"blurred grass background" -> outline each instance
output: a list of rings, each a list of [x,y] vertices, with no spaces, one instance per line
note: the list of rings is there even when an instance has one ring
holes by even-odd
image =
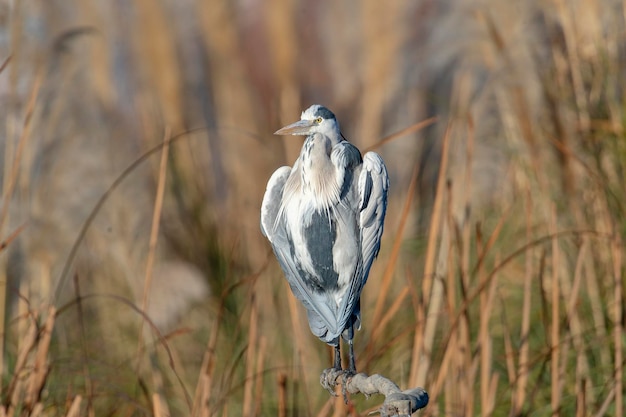
[[[363,328],[355,340],[359,371],[387,375],[404,389],[422,385],[432,398],[422,415],[469,416],[624,415],[624,290],[625,180],[626,5],[618,0],[532,0],[524,2],[451,0],[333,1],[275,0],[0,1],[1,234],[0,271],[0,415],[90,416],[265,415],[292,416],[368,415],[383,399],[355,396],[347,406],[317,385],[320,372],[331,363],[331,351],[309,333],[304,312],[294,301],[258,225],[259,208],[267,179],[278,166],[294,162],[303,140],[273,136],[272,132],[295,119],[312,103],[325,104],[337,114],[345,136],[362,149],[377,149],[391,171],[391,194],[382,250],[362,296]],[[412,126],[408,133],[383,139]]]

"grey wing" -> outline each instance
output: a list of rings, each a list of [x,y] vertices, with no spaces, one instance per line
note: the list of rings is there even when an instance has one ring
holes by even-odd
[[[294,253],[294,245],[289,232],[285,227],[285,222],[279,219],[276,228],[275,240],[272,243],[273,249],[293,293],[296,298],[301,301],[307,311],[309,324],[312,333],[328,343],[333,343],[338,335],[344,329],[339,329],[335,311],[332,306],[334,302],[328,293],[314,291],[303,281],[306,274],[302,269],[298,260]]]
[[[313,334],[328,343],[333,343],[336,339],[343,329],[339,329],[335,311],[332,306],[334,302],[328,293],[318,292],[312,290],[303,280],[303,273],[298,261],[294,255],[293,246],[293,242],[287,238],[289,232],[283,229],[283,223],[277,227],[284,230],[277,233],[277,238],[273,246],[275,254],[279,262],[291,289],[295,297],[301,301],[307,311],[308,319],[310,328]]]
[[[389,185],[388,173],[381,157],[372,151],[364,155],[361,171],[359,175],[357,187],[359,203],[357,217],[360,230],[361,256],[355,272],[355,277],[352,281],[340,308],[342,315],[338,321],[345,326],[352,315],[356,316],[355,328],[360,329],[360,313],[357,308],[361,292],[367,280],[370,268],[379,251],[387,205],[387,196]]]
[[[387,170],[381,157],[377,154],[373,152],[368,152],[363,159],[363,165],[359,179],[360,213],[361,243],[362,248],[363,270],[363,286],[367,279],[370,268],[379,251],[387,205],[387,197],[389,185],[389,179]]]
[[[273,242],[273,238],[275,230],[276,220],[279,215],[284,187],[287,180],[291,172],[291,168],[287,166],[283,166],[275,171],[270,178],[268,182],[262,203],[260,225],[262,234],[267,237],[270,242]]]
[[[286,227],[284,218],[281,218],[281,203],[285,184],[291,172],[291,168],[286,166],[280,168],[273,174],[268,182],[261,209],[261,230],[271,243],[275,254],[290,286],[294,296],[302,302],[308,313],[308,318],[311,329],[314,334],[330,343],[334,338],[333,334],[338,333],[335,314],[331,309],[332,301],[328,295],[313,292],[303,281],[301,268],[297,259],[295,259],[293,244],[290,234]]]

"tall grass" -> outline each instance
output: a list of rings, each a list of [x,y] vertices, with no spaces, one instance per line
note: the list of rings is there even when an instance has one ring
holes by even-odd
[[[210,2],[71,2],[26,0],[0,6],[0,106],[2,110],[2,195],[0,217],[0,416],[192,415],[197,417],[239,415],[319,416],[368,415],[383,399],[330,397],[319,385],[319,373],[333,361],[330,349],[310,334],[303,309],[294,299],[258,226],[259,208],[266,182],[274,168],[295,161],[302,141],[270,136],[279,127],[298,118],[301,110],[315,101],[329,106],[338,115],[344,134],[362,149],[380,151],[392,175],[392,190],[382,248],[362,297],[363,329],[355,339],[358,370],[384,374],[404,388],[423,386],[431,398],[422,415],[470,416],[529,415],[624,416],[624,183],[625,11],[622,3],[611,0],[500,2],[459,0],[338,3],[328,1]]]

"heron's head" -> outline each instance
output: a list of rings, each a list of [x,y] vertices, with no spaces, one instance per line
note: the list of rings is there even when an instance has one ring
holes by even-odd
[[[315,104],[301,113],[301,120],[284,127],[275,132],[276,135],[303,135],[307,136],[316,133],[320,133],[332,138],[341,138],[340,128],[335,116],[330,110],[323,106]]]

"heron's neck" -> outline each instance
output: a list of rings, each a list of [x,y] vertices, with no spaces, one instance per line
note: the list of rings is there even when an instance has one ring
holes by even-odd
[[[305,142],[301,154],[301,173],[302,189],[304,193],[312,195],[313,201],[317,202],[320,207],[328,208],[338,200],[340,188],[337,179],[338,178],[336,168],[332,162],[330,156],[332,151],[333,143],[331,139],[326,136],[320,134],[316,134],[308,137]]]

